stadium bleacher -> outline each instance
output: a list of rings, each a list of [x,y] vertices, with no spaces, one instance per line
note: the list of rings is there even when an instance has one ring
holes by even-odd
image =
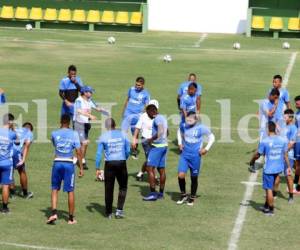
[[[77,0],[73,1],[67,0],[60,1],[56,0],[45,1],[39,0],[30,1],[26,0],[20,4],[20,1],[5,1],[1,1],[0,12],[0,25],[5,26],[20,26],[28,23],[33,25],[36,29],[43,28],[58,28],[91,30],[89,31],[100,30],[129,31],[140,32],[147,32],[147,1],[141,0],[127,1],[129,0],[113,1],[91,1],[87,0],[81,1]]]

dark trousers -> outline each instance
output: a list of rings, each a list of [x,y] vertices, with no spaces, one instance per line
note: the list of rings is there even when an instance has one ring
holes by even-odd
[[[112,213],[113,196],[114,192],[114,186],[115,180],[116,178],[119,185],[119,191],[117,209],[122,210],[123,210],[124,205],[126,197],[128,181],[128,174],[127,170],[126,161],[106,161],[105,164],[104,174],[105,180],[105,194],[106,214],[108,215]]]

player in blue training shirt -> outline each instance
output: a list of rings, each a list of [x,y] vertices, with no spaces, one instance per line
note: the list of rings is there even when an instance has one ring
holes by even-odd
[[[288,143],[288,156],[291,168],[293,169],[294,165],[295,158],[294,155],[294,147],[296,142],[297,132],[297,128],[294,123],[294,111],[291,109],[286,109],[284,112],[284,117],[286,125],[286,126],[281,129],[281,136],[282,136],[287,139]],[[293,178],[291,174],[289,175],[288,176],[287,165],[285,164],[284,174],[286,178],[287,185],[289,193],[289,196],[288,203],[291,204],[293,203]],[[275,187],[274,186],[273,196],[277,198],[277,193],[279,189],[280,180],[280,176],[278,176],[276,180]]]
[[[20,182],[24,198],[29,199],[33,197],[33,193],[32,192],[28,192],[28,180],[26,171],[25,167],[25,163],[29,152],[30,147],[33,141],[33,125],[29,122],[25,122],[22,127],[23,128],[17,128],[13,130],[16,132],[18,138],[18,142],[14,143],[13,152],[13,167],[18,171],[20,178]],[[10,194],[13,195],[15,194],[15,183],[13,183],[10,187]]]
[[[284,127],[285,125],[284,117],[284,112],[285,108],[291,109],[289,93],[287,89],[282,87],[282,76],[280,75],[275,75],[273,78],[273,88],[278,90],[280,93],[278,102],[278,106],[274,115],[276,122],[280,127]],[[270,94],[270,90],[268,94]]]
[[[73,162],[73,153],[76,149],[77,158],[79,163],[80,170],[79,177],[83,177],[83,170],[82,157],[80,147],[80,142],[78,133],[69,128],[70,124],[70,116],[66,114],[61,117],[61,128],[57,130],[53,131],[51,136],[53,145],[55,149],[55,157],[52,169],[51,185],[52,187],[51,199],[52,215],[47,219],[47,224],[52,224],[58,219],[57,212],[57,207],[58,193],[61,187],[62,180],[64,182],[63,187],[63,191],[68,193],[68,199],[69,215],[68,224],[76,224],[77,222],[74,218],[75,202],[74,198],[75,166]]]
[[[145,81],[146,80],[142,77],[137,77],[135,85],[128,90],[127,97],[124,105],[123,112],[123,118],[121,126],[122,131],[126,132],[126,134],[130,128],[132,135],[134,134],[135,127],[140,117],[144,110],[146,105],[149,103],[150,99],[150,95],[148,91],[144,89]],[[133,150],[132,152],[132,156],[135,160],[137,157],[137,150]]]
[[[102,155],[102,151],[104,151],[105,161],[104,171],[105,191],[105,196],[106,214],[109,219],[113,218],[112,217],[112,209],[114,189],[114,183],[116,178],[119,185],[119,192],[118,199],[117,208],[115,216],[117,219],[124,218],[124,212],[123,210],[127,192],[128,179],[128,175],[126,163],[130,153],[130,143],[125,133],[124,134],[121,130],[117,130],[115,121],[111,117],[105,121],[105,126],[108,131],[101,135],[98,141],[98,147],[96,157],[96,178],[103,179],[103,172],[100,168]]]
[[[197,84],[195,83],[190,83],[188,87],[188,89],[187,94],[183,95],[180,100],[181,117],[181,121],[184,122],[186,117],[189,112],[193,112],[198,113],[200,112],[200,105],[197,98]]]
[[[14,116],[11,114],[5,114],[3,117],[3,126],[0,130],[0,183],[2,187],[2,213],[9,213],[8,203],[9,197],[9,187],[13,180],[13,158],[12,160],[13,152],[13,144],[17,139],[16,133],[12,130],[13,126]]]
[[[266,215],[271,216],[274,214],[274,202],[273,191],[276,179],[279,174],[284,171],[285,163],[287,164],[287,175],[291,175],[291,170],[290,163],[288,157],[288,144],[287,139],[281,136],[276,134],[276,124],[273,122],[268,122],[268,136],[260,142],[258,150],[250,161],[250,165],[253,165],[255,161],[262,155],[266,156],[265,157],[265,164],[263,170],[263,188],[266,192],[266,199],[265,204],[262,210]]]
[[[180,100],[182,96],[187,94],[189,85],[194,82],[197,86],[197,91],[196,93],[197,97],[197,101],[199,104],[199,112],[200,110],[201,102],[202,90],[202,86],[198,83],[196,83],[197,80],[196,74],[192,73],[190,73],[188,77],[188,80],[180,84],[180,86],[177,92],[177,99],[178,109],[180,109]]]
[[[211,132],[209,128],[198,122],[197,114],[192,111],[188,113],[185,122],[180,125],[181,139],[182,143],[179,146],[181,150],[181,153],[178,165],[178,182],[181,193],[181,198],[177,202],[179,205],[187,202],[188,205],[192,206],[195,202],[198,185],[198,177],[200,173],[201,167],[201,162],[202,156],[206,155],[211,147],[215,140],[215,136]],[[191,194],[189,198],[186,192],[186,184],[185,177],[188,170],[190,170],[191,186]],[[204,135],[208,137],[208,141],[207,146],[203,149],[203,139]]]
[[[6,102],[6,98],[4,90],[0,88],[0,105],[3,104],[7,103]]]
[[[153,119],[152,132],[152,138],[148,139],[149,143],[152,146],[149,152],[147,160],[147,165],[146,169],[148,173],[149,182],[150,186],[150,194],[142,199],[145,201],[154,201],[158,199],[162,199],[164,195],[164,190],[166,179],[165,166],[166,168],[166,158],[168,146],[168,124],[166,118],[158,113],[157,107],[152,104],[147,106],[146,111],[149,117]],[[157,169],[160,175],[160,186],[159,193],[156,192],[155,168]]]
[[[68,76],[67,76],[61,80],[59,90],[59,94],[63,101],[62,107],[61,110],[61,115],[68,114],[72,120],[73,119],[74,111],[74,104],[82,87],[83,87],[83,84],[81,80],[77,75],[77,70],[76,66],[72,65],[70,65],[68,69]]]
[[[294,100],[295,100],[295,106],[297,110],[295,116],[295,124],[297,128],[297,132],[296,143],[294,148],[295,158],[295,172],[294,183],[296,186],[296,191],[299,192],[300,192],[300,182],[299,178],[300,172],[300,96],[296,96]]]

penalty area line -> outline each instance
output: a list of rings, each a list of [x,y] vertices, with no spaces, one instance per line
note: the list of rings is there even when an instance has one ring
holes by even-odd
[[[8,242],[0,241],[0,245],[6,246],[10,246],[18,248],[32,249],[45,250],[70,250],[72,249],[61,248],[49,247],[45,246],[41,246],[31,245],[23,244]]]

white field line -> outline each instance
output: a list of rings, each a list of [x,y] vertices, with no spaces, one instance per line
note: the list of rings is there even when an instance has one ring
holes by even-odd
[[[287,67],[285,75],[283,81],[283,87],[287,87],[290,76],[294,66],[297,58],[298,52],[295,52],[291,55],[289,63]]]
[[[8,246],[12,246],[18,248],[32,249],[43,250],[69,250],[71,249],[59,248],[55,248],[51,247],[41,246],[32,245],[22,244],[7,242],[0,241],[0,245]]]
[[[251,200],[253,193],[255,185],[252,184],[256,183],[258,175],[258,171],[255,173],[251,173],[248,182],[249,183],[253,183],[251,184],[246,185],[246,190],[244,194],[243,200],[240,205],[240,207],[235,223],[233,230],[232,230],[230,239],[228,245],[228,250],[234,250],[238,249],[238,244],[239,240],[243,227],[244,222],[246,218],[248,201]],[[284,76],[285,82],[285,87],[287,87],[290,75],[291,75],[297,56],[297,52],[293,52],[291,56]]]
[[[184,46],[173,47],[163,46],[155,46],[155,44],[151,45],[142,43],[138,43],[134,44],[124,45],[115,44],[116,48],[122,48],[145,49],[168,50],[196,51],[194,50],[200,51],[216,53],[216,52],[221,53],[235,54],[235,55],[247,53],[245,54],[286,54],[289,53],[283,50],[279,51],[253,50],[240,50],[237,52],[231,49],[224,49],[206,48],[206,49]],[[30,40],[22,39],[15,37],[0,37],[0,42],[28,43],[34,44],[51,45],[65,45],[82,46],[87,47],[85,46],[103,47],[107,48],[112,46],[103,41],[95,42],[68,42],[64,41],[46,40]]]
[[[204,39],[205,41],[208,36],[208,35],[209,34],[206,33],[202,34],[202,35],[199,40],[195,43],[194,47],[199,48],[202,42],[203,44],[204,41]]]

